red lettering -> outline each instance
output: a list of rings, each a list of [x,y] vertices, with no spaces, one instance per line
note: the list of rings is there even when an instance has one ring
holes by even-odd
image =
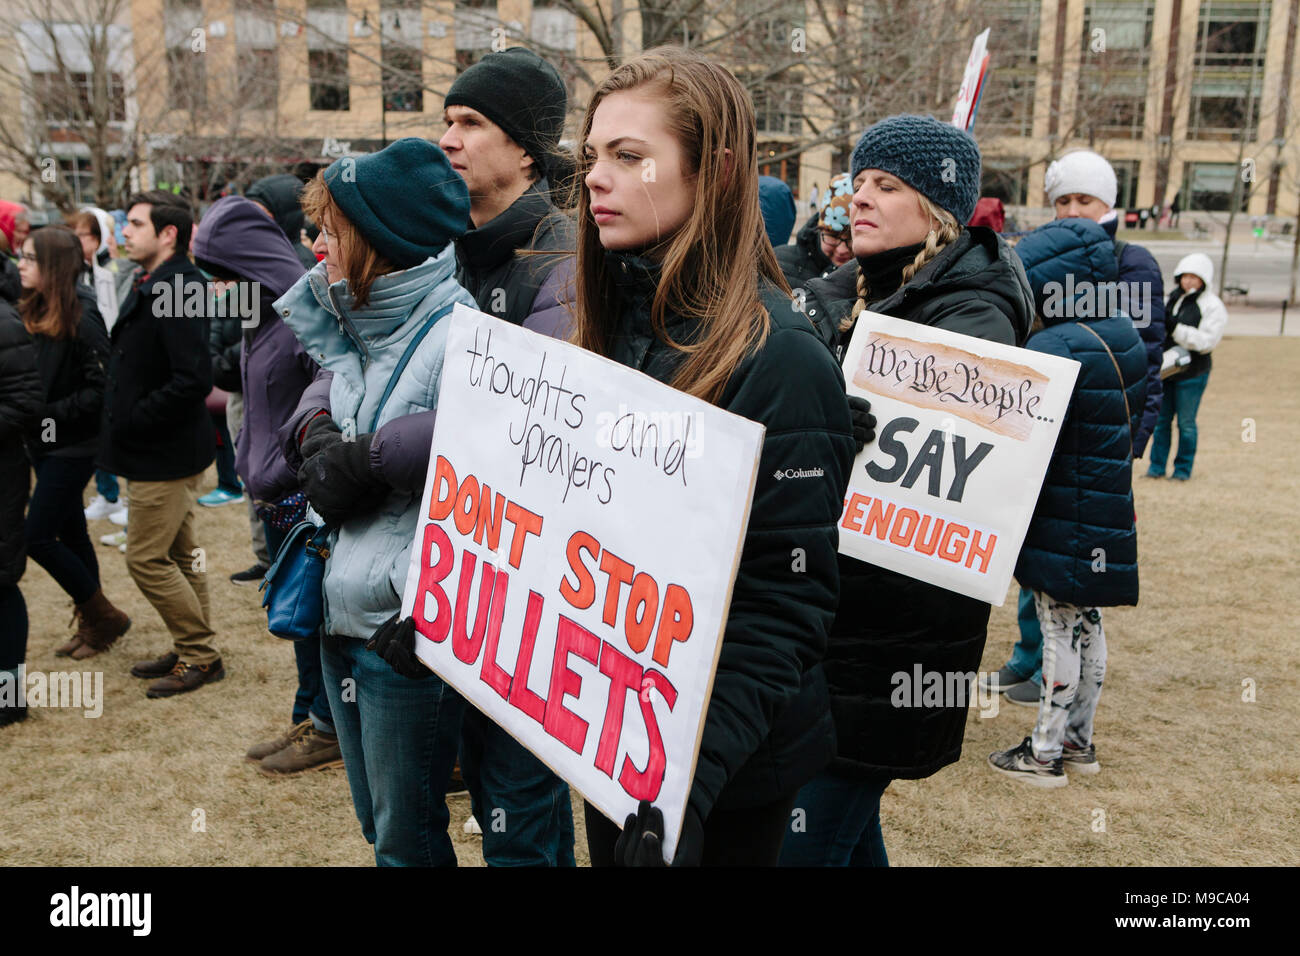
[[[585,609],[590,607],[594,601],[596,594],[593,576],[583,562],[580,552],[585,551],[594,557],[600,553],[600,544],[593,536],[579,530],[571,536],[566,547],[566,556],[578,582],[578,587],[574,588],[569,582],[567,575],[563,576],[559,588],[561,596],[572,606],[578,609]]]
[[[915,550],[927,556],[933,555],[939,543],[944,523],[943,519],[933,518],[928,514],[922,516],[921,521],[915,540]],[[927,529],[933,519],[934,525],[933,533],[927,537]]]
[[[625,755],[619,777],[619,783],[628,794],[638,800],[654,801],[659,794],[666,766],[666,757],[654,710],[648,694],[642,693],[639,698],[640,706],[646,725],[649,749],[647,764],[644,770],[638,771],[630,757]],[[650,681],[663,697],[670,712],[675,704],[677,692],[665,676],[655,669],[647,669],[644,674],[643,682]]]
[[[498,493],[494,497],[490,486],[483,484],[474,535],[475,544],[481,544],[486,530],[489,550],[493,552],[498,551],[502,518],[505,502],[505,496]],[[494,501],[491,511],[487,506],[487,501]]]
[[[901,508],[898,512],[889,536],[890,542],[907,548],[911,543],[921,516],[916,510],[909,508]],[[907,521],[907,528],[902,527]]]
[[[688,640],[693,628],[693,610],[691,600],[685,588],[671,583],[667,588],[664,599],[662,612],[659,620],[653,660],[662,666],[667,667],[670,653],[673,642],[684,642]]]
[[[601,642],[597,636],[565,616],[560,614],[557,629],[557,636],[544,722],[546,732],[578,754],[582,754],[589,726],[587,722],[566,708],[563,703],[565,696],[577,697],[581,692],[581,677],[568,667],[568,657],[573,652],[595,665],[601,650]]]
[[[478,606],[473,629],[473,637],[468,637],[466,629],[466,619],[468,615],[469,595],[477,559],[476,555],[467,550],[462,553],[462,566],[458,588],[451,646],[455,656],[465,664],[474,664],[481,649],[487,625],[495,578],[495,570],[490,564],[484,563],[479,587]]]
[[[969,534],[969,529],[962,525],[949,522],[943,533],[939,553],[942,559],[956,563],[960,563],[965,550],[966,541],[965,536]],[[950,546],[954,537],[957,537],[957,546],[955,550]]]
[[[971,568],[977,557],[981,559],[979,573],[986,573],[988,568],[997,539],[996,534],[988,534],[986,544],[980,546],[981,532],[975,531],[972,539],[965,564],[965,568]]]
[[[607,590],[603,610],[602,621],[613,628],[617,621],[618,606],[622,585],[632,582],[634,567],[609,551],[605,551],[601,558],[600,569],[607,574]]]
[[[545,702],[529,689],[527,685],[536,636],[542,612],[544,600],[541,594],[530,590],[521,641],[514,676],[511,682],[510,703],[541,724],[545,718]]]
[[[454,512],[454,520],[456,528],[460,534],[467,536],[473,532],[475,525],[475,520],[479,506],[479,485],[477,479],[472,475],[467,475],[463,481],[457,493]]]
[[[457,478],[453,467],[445,457],[439,455],[437,461],[435,469],[435,479],[430,504],[429,518],[434,521],[440,521],[450,514],[458,487]]]
[[[896,505],[890,502],[887,509],[882,510],[882,502],[878,498],[873,500],[867,517],[863,535],[869,535],[875,533],[879,540],[885,540],[889,525]]]
[[[519,568],[525,542],[528,534],[539,535],[543,524],[542,517],[522,507],[511,501],[506,505],[506,519],[511,521],[514,528],[512,535],[509,562],[515,569]]]
[[[655,617],[659,604],[658,585],[646,571],[637,574],[632,583],[624,620],[626,640],[633,652],[640,653],[648,643],[655,624]]]
[[[629,690],[638,693],[641,686],[642,668],[608,642],[602,642],[599,670],[611,680],[606,713],[603,724],[594,765],[612,779],[623,724],[626,695]]]
[[[861,518],[863,508],[872,500],[870,496],[865,496],[855,492],[848,501],[844,514],[841,526],[845,529],[862,533]]]
[[[508,571],[498,570],[492,594],[492,603],[486,638],[486,644],[481,672],[481,679],[496,691],[503,699],[507,699],[510,691],[511,681],[510,675],[499,666],[496,659],[499,640],[508,590]]]
[[[422,545],[422,566],[413,614],[417,631],[435,643],[444,641],[451,626],[451,608],[449,599],[440,583],[450,574],[454,561],[454,552],[448,535],[437,524],[427,524]],[[425,614],[426,596],[432,594],[436,603],[436,616],[431,622]],[[438,559],[435,565],[430,563],[431,549],[435,544],[438,549]]]

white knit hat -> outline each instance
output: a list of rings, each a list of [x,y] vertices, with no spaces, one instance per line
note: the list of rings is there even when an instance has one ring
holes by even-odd
[[[1044,185],[1050,202],[1054,203],[1060,196],[1077,193],[1093,196],[1101,201],[1108,207],[1114,207],[1117,196],[1117,180],[1113,168],[1105,158],[1090,150],[1079,150],[1068,153],[1049,165],[1045,175]]]

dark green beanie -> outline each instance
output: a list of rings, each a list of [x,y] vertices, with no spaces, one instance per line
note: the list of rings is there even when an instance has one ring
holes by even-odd
[[[514,47],[503,51],[488,54],[457,77],[445,97],[444,107],[459,105],[474,109],[497,125],[534,160],[542,176],[547,176],[555,157],[563,130],[567,103],[566,87],[556,68],[526,47]]]
[[[448,243],[462,235],[469,226],[470,201],[465,181],[453,170],[441,148],[423,139],[409,136],[396,141],[378,153],[339,159],[325,170],[323,179],[332,197],[355,228],[373,248],[399,268],[409,268],[442,251]]]

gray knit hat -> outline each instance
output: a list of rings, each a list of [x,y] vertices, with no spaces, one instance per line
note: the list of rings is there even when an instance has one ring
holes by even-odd
[[[851,158],[851,175],[854,179],[863,169],[878,169],[897,177],[953,216],[961,226],[967,224],[973,215],[979,197],[981,182],[981,155],[975,140],[966,132],[930,117],[918,115],[897,115],[879,121],[866,130],[856,145]]]

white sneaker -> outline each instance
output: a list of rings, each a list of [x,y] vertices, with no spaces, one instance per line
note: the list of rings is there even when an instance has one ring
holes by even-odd
[[[100,544],[110,547],[119,547],[124,550],[127,535],[128,534],[124,531],[107,534],[100,537]]]
[[[128,507],[122,506],[115,511],[111,513],[108,517],[112,523],[121,527],[126,527],[128,522]]]
[[[118,502],[110,502],[98,493],[84,510],[86,520],[98,520],[107,518],[117,510],[122,509],[122,505]]]

